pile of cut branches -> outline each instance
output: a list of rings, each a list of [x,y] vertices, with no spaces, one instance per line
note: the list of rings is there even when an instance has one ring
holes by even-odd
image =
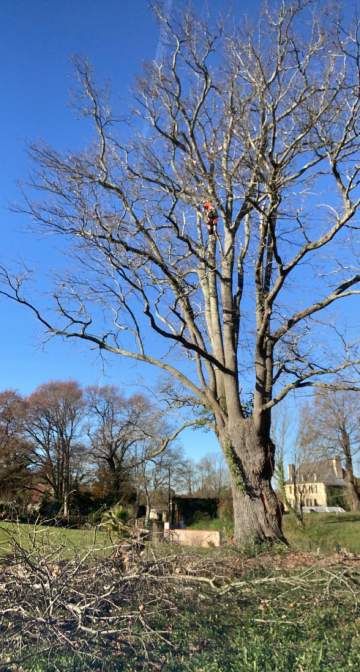
[[[200,593],[208,599],[238,591],[240,595],[254,593],[254,597],[260,600],[264,586],[279,586],[294,593],[303,591],[316,584],[320,592],[333,590],[335,585],[352,594],[355,602],[360,582],[360,561],[308,566],[295,573],[278,569],[275,573],[264,575],[263,566],[257,574],[253,566],[249,575],[248,561],[235,552],[223,550],[204,553],[161,546],[155,550],[152,546],[132,540],[121,542],[112,557],[101,559],[91,551],[70,560],[61,560],[60,548],[39,549],[36,545],[26,550],[14,541],[13,553],[2,559],[0,566],[0,657],[6,664],[1,670],[36,669],[27,666],[34,656],[46,656],[50,659],[61,654],[81,657],[81,669],[104,670],[104,656],[114,664],[130,659],[134,661],[132,669],[161,669],[159,651],[169,651],[175,647],[172,636],[178,614],[185,597],[188,603]]]

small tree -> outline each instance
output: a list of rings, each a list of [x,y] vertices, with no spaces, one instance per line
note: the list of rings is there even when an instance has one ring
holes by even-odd
[[[350,237],[357,236],[357,227],[352,224],[360,206],[359,170],[360,54],[359,20],[343,25],[335,12],[314,15],[312,1],[281,2],[276,12],[264,11],[257,26],[212,26],[188,12],[178,21],[158,12],[167,45],[162,61],[148,64],[138,84],[132,129],[123,126],[95,85],[88,65],[76,65],[83,92],[79,107],[93,121],[97,139],[85,152],[62,154],[46,146],[33,146],[32,153],[37,169],[33,187],[49,198],[43,202],[29,198],[26,210],[38,222],[76,247],[77,273],[64,276],[54,293],[57,322],[24,295],[21,277],[13,278],[5,269],[3,294],[31,308],[50,333],[85,340],[105,351],[155,366],[171,375],[211,416],[231,474],[236,540],[240,542],[283,539],[280,507],[272,486],[276,448],[271,438],[271,411],[291,390],[333,384],[335,377],[345,373],[344,389],[354,385],[350,369],[359,359],[355,349],[334,338],[331,356],[327,347],[329,306],[358,293],[359,274],[349,269],[358,267]],[[254,400],[249,414],[247,401],[249,392]]]
[[[229,484],[228,471],[222,455],[210,454],[205,456],[193,466],[197,477],[197,485],[196,494],[202,497],[209,497],[220,498],[226,488]]]

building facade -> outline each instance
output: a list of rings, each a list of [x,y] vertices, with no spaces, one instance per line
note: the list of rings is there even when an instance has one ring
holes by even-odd
[[[346,473],[341,464],[340,458],[338,456],[334,458],[300,464],[297,468],[293,464],[289,464],[288,469],[288,479],[285,485],[286,504],[291,507],[298,509],[302,508],[335,507],[339,507],[346,508],[347,492]]]

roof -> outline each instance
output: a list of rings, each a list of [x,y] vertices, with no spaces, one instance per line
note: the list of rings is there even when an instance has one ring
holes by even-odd
[[[314,462],[308,462],[300,464],[296,471],[296,479],[298,483],[305,482],[312,483],[321,482],[327,485],[340,486],[344,487],[346,483],[344,479],[345,471],[341,466],[340,459],[338,458],[331,459],[325,459]],[[285,483],[291,484],[294,480],[288,479]]]

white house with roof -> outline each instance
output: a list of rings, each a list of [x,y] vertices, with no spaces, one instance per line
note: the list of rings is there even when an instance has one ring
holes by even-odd
[[[309,462],[303,463],[296,467],[292,464],[288,464],[288,478],[285,484],[285,494],[288,505],[294,508],[299,509],[320,511],[331,510],[343,510],[346,503],[347,486],[346,479],[346,472],[341,464],[340,457],[337,456],[333,458],[320,460],[315,462]]]

